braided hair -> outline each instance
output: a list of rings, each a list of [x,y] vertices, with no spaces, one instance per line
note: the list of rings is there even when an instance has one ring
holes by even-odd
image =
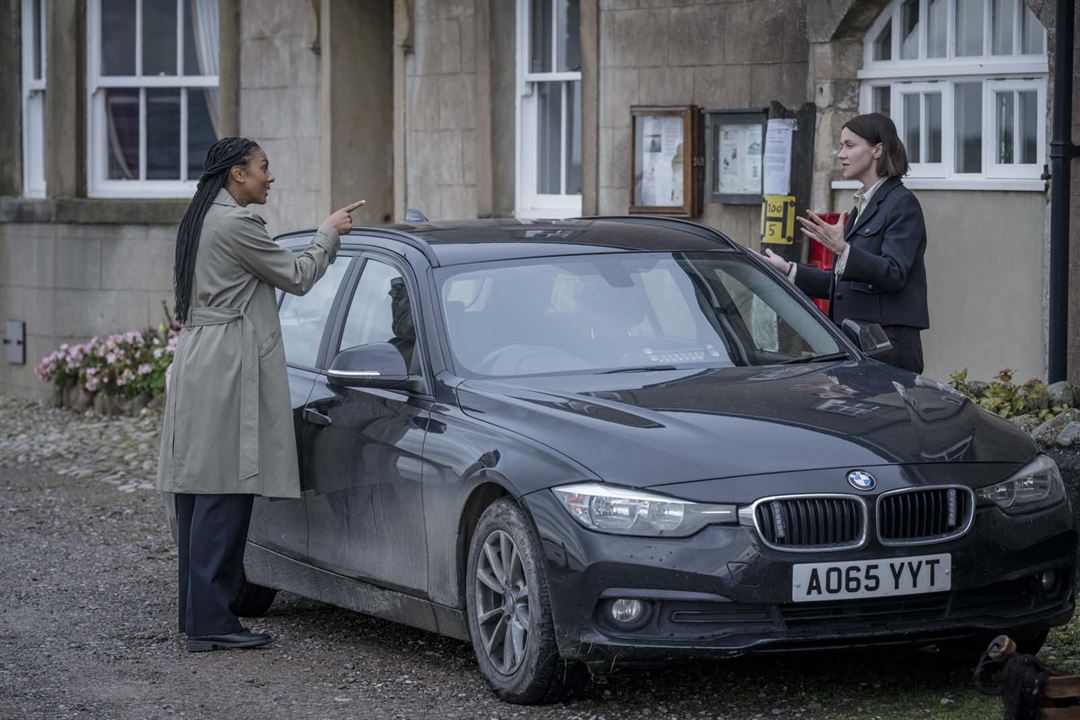
[[[225,186],[230,169],[235,166],[247,164],[258,145],[252,140],[236,137],[228,137],[215,142],[208,150],[203,173],[198,182],[197,190],[184,215],[178,229],[175,255],[174,278],[176,321],[182,324],[186,322],[190,304],[196,259],[203,221],[207,212],[220,190]]]

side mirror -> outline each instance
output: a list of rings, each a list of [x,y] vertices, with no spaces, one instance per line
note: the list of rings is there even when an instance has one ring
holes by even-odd
[[[336,356],[327,372],[329,379],[338,384],[353,386],[378,387],[392,387],[406,382],[409,378],[409,371],[401,354],[395,346],[389,343],[373,343],[346,349]]]
[[[882,328],[879,324],[856,320],[848,318],[842,322],[841,327],[843,331],[852,341],[856,343],[865,354],[872,358],[878,358],[890,351],[892,347],[891,342]]]

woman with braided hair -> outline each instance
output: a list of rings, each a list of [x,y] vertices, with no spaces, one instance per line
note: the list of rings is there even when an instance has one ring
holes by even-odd
[[[352,228],[350,213],[363,204],[363,200],[328,215],[307,247],[297,255],[273,242],[265,229],[265,221],[248,207],[266,202],[273,179],[266,154],[254,141],[236,137],[219,140],[208,151],[204,174],[178,229],[174,278],[177,319],[182,325],[173,364],[162,427],[157,488],[175,494],[179,564],[179,630],[187,635],[188,651],[254,647],[270,642],[271,636],[246,630],[230,609],[243,574],[243,554],[254,495],[299,498],[300,488],[290,397],[274,288],[300,295],[307,293],[334,260],[340,246],[339,236]]]

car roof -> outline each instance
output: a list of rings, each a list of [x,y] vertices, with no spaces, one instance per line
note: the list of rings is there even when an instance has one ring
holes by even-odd
[[[680,219],[645,216],[612,216],[563,220],[539,220],[507,218],[430,222],[415,225],[401,224],[381,227],[355,228],[342,240],[344,245],[360,245],[363,238],[372,237],[403,243],[421,251],[434,266],[537,257],[623,252],[671,252],[738,251],[739,247],[730,238],[711,228]],[[311,236],[313,229],[284,234],[277,239],[291,247]]]

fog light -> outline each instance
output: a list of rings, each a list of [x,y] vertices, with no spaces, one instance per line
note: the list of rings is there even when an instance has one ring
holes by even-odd
[[[1050,591],[1054,586],[1056,582],[1056,574],[1052,571],[1045,571],[1040,576],[1040,580],[1041,586],[1044,591]]]
[[[623,625],[632,624],[641,619],[645,611],[645,605],[639,599],[616,599],[610,606],[609,610],[611,617],[615,622]]]

